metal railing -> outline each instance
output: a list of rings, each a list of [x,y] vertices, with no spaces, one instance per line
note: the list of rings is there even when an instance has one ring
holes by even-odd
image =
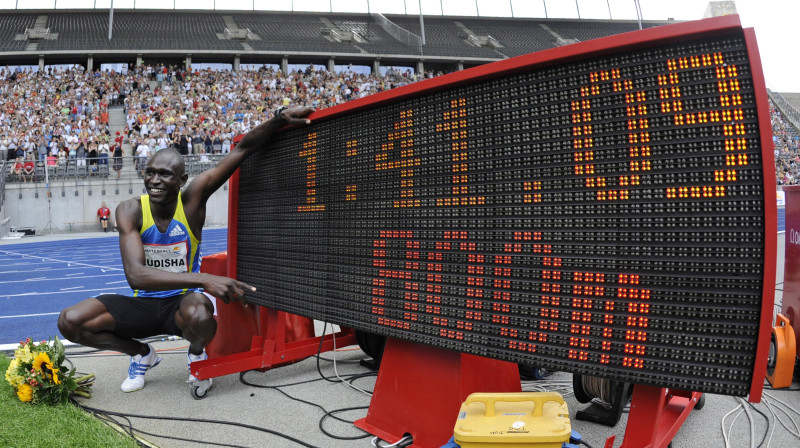
[[[5,197],[5,190],[6,176],[2,175],[0,178],[0,210],[2,210],[3,205]],[[3,159],[2,163],[2,167],[0,170],[1,173],[7,173],[8,168],[7,165],[7,161]]]
[[[29,173],[22,170],[18,174],[16,168],[17,163],[13,161],[4,162],[0,179],[0,193],[4,191],[6,182],[16,184],[53,182],[75,180],[93,180],[142,178],[148,159],[134,156],[122,157],[119,161],[111,157],[101,158],[69,159],[62,164],[50,165],[36,161],[33,172]],[[210,154],[208,155],[192,155],[184,156],[186,174],[193,176],[214,167],[224,154]],[[2,195],[0,195],[0,206],[2,203]]]

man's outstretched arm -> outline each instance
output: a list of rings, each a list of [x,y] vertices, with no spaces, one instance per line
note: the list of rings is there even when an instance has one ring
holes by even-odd
[[[271,138],[277,129],[285,125],[305,125],[311,123],[306,117],[316,109],[309,107],[299,107],[301,108],[285,109],[280,112],[280,116],[276,116],[257,126],[245,135],[231,152],[219,161],[217,166],[198,175],[184,190],[184,201],[202,201],[196,205],[202,206],[211,195],[224,184],[247,157],[256,152],[267,148]]]
[[[116,218],[120,241],[120,250],[126,278],[131,288],[154,291],[190,288],[202,288],[207,292],[227,303],[238,300],[244,302],[245,290],[256,291],[253,287],[234,279],[205,273],[177,273],[164,271],[146,266],[144,250],[140,234],[142,210],[139,199],[133,199],[122,202],[116,209]]]

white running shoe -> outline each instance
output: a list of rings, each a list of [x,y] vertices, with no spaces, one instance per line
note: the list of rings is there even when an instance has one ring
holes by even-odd
[[[149,352],[146,356],[138,355],[131,357],[131,360],[128,373],[128,378],[122,383],[121,388],[123,392],[132,392],[140,390],[144,387],[145,381],[144,376],[146,372],[159,364],[162,360],[158,355],[154,348],[148,343]]]
[[[199,355],[194,355],[190,353],[187,353],[188,359],[187,367],[188,367],[190,374],[187,383],[196,382],[194,381],[199,381],[195,376],[191,374],[191,365],[193,362],[202,361],[208,359],[208,356],[205,350]]]
[[[204,351],[199,355],[193,355],[188,352],[188,365],[190,373],[189,378],[186,382],[190,385],[190,388],[193,398],[197,399],[201,399],[205,397],[207,392],[213,385],[213,379],[209,378],[204,380],[199,380],[198,378],[191,374],[191,362],[202,361],[208,359],[208,354]]]

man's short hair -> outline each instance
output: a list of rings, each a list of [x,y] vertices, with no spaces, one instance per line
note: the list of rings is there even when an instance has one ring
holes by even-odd
[[[174,166],[180,170],[180,173],[175,173],[182,176],[185,172],[185,161],[183,155],[175,148],[168,147],[156,151],[151,160],[153,160],[157,157],[165,157],[172,158],[178,163]]]

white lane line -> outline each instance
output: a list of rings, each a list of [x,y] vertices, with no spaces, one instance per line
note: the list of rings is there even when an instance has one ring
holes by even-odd
[[[0,316],[0,319],[7,319],[20,318],[31,317],[46,316],[57,315],[61,313],[59,312],[55,312],[51,313],[40,313],[34,314],[16,315],[4,316]]]
[[[86,269],[86,266],[80,266],[76,267],[55,267],[57,268],[50,267],[46,267],[31,269],[22,270],[18,270],[0,271],[0,274],[9,274],[22,273],[36,271],[51,271],[55,270],[60,271],[68,271],[73,270]],[[117,271],[122,269],[110,268],[100,268],[101,272],[105,272],[111,270]],[[59,262],[59,265],[63,266],[63,263]]]
[[[0,284],[19,283],[24,283],[30,281],[60,281],[66,279],[63,277],[57,277],[51,278],[43,277],[34,278],[18,280],[0,281]],[[89,275],[82,277],[70,277],[69,280],[78,279],[92,278],[105,277],[115,277],[123,276],[125,273],[112,273],[114,274],[94,275]],[[80,275],[78,274],[67,274],[64,276],[76,275]]]
[[[57,262],[66,263],[70,266],[74,264],[74,265],[78,265],[90,267],[97,268],[122,271],[122,268],[116,268],[85,263],[74,262],[67,260],[62,260],[54,258],[45,258],[37,256],[33,256],[22,253],[0,250],[0,253],[8,255],[13,255],[21,257],[28,258],[38,259]]]
[[[72,287],[60,288],[60,291],[74,290],[83,288],[83,286],[74,286],[76,287]]]
[[[88,292],[105,291],[111,293],[116,293],[116,290],[110,290],[107,288],[102,288],[98,289],[88,289],[77,291],[56,291],[34,292],[30,292],[18,294],[6,295],[0,295],[0,298],[5,298],[22,297],[38,295],[46,295],[51,294],[55,295],[58,294],[62,294],[65,292],[69,293],[76,292]]]
[[[121,281],[107,282],[105,283],[106,285],[117,284],[123,283],[126,284],[128,283],[127,280],[123,280],[125,281]]]
[[[82,272],[78,272],[80,273],[75,273],[65,274],[65,277],[76,276],[80,275],[84,275],[86,273]]]

